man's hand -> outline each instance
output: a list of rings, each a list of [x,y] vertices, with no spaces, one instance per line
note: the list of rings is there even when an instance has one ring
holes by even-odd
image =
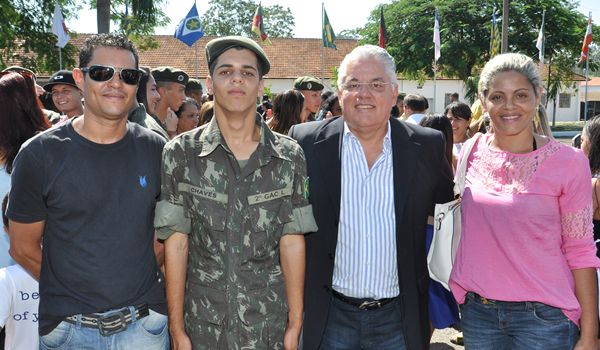
[[[192,350],[192,346],[191,341],[185,332],[185,331],[181,330],[179,331],[171,331],[171,337],[172,349],[175,350]]]
[[[299,339],[301,328],[297,327],[289,326],[286,329],[284,336],[284,349],[287,350],[296,350],[298,349]]]

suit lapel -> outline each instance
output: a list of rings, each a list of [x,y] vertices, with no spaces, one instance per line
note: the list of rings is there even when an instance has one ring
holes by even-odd
[[[416,163],[419,152],[420,144],[411,140],[412,131],[395,118],[390,120],[392,142],[393,156],[394,192],[394,201],[396,217],[396,226],[401,227],[404,209],[410,188],[411,181],[416,171]]]
[[[343,128],[343,118],[337,118],[337,119],[325,125],[315,140],[315,153],[320,169],[320,173],[327,188],[331,202],[331,206],[334,210],[334,215],[336,222],[339,220],[341,191],[341,147]]]

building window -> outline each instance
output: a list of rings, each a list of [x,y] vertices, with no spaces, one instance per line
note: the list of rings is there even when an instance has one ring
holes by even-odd
[[[444,99],[444,107],[449,105],[451,100],[451,95],[453,94],[449,93],[446,93]]]
[[[560,93],[559,96],[559,108],[570,108],[571,106],[571,95],[568,93]]]

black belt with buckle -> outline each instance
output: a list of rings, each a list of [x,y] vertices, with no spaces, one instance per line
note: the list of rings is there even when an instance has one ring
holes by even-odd
[[[337,299],[345,303],[356,307],[362,310],[376,310],[389,303],[396,299],[396,297],[392,298],[373,299],[369,298],[365,299],[355,298],[346,296],[332,289],[332,295]]]
[[[132,313],[129,307],[127,307],[105,314],[82,314],[80,320],[80,324],[84,327],[98,329],[101,335],[108,336],[125,330],[133,321]],[[140,319],[149,315],[149,308],[146,304],[134,306],[134,314],[136,320]],[[65,318],[65,321],[72,324],[78,324],[78,315],[74,315]]]

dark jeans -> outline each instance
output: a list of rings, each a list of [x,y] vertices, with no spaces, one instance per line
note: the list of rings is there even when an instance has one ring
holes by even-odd
[[[406,350],[402,326],[400,304],[397,299],[375,310],[361,310],[354,306],[346,304],[333,296],[326,327],[320,347],[321,350],[352,350],[357,349],[388,350]]]
[[[537,349],[544,350],[571,350],[578,339],[578,327],[564,315],[560,309],[537,302],[506,302],[483,299],[474,293],[468,293],[465,302],[461,307],[461,324],[464,334],[464,344],[466,349],[487,350],[533,350]]]

